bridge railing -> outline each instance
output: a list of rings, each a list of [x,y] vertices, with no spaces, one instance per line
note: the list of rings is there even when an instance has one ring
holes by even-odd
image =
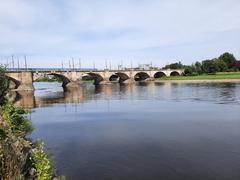
[[[61,71],[68,72],[74,71],[77,72],[100,72],[105,71],[116,72],[133,71],[169,71],[167,70],[174,71],[184,71],[184,69],[151,69],[132,68],[118,69],[102,69],[84,68],[77,68],[73,69],[67,68],[26,68],[6,68],[6,71],[9,72],[25,72],[27,71],[32,72],[30,71],[37,72]]]
[[[6,68],[6,71],[9,72],[15,72],[30,71],[38,71],[42,72],[57,71],[70,71],[68,72],[73,71],[98,71],[98,69],[84,68],[79,69],[79,68],[72,69],[68,68],[26,68],[28,69],[24,68]]]

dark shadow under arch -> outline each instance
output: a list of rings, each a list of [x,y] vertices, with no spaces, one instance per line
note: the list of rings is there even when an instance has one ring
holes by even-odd
[[[170,73],[170,76],[180,76],[180,73],[176,71],[174,71]]]
[[[137,81],[144,81],[148,79],[149,78],[151,77],[146,73],[144,72],[140,72],[138,73],[134,76],[134,80]]]
[[[161,72],[157,72],[154,74],[154,78],[159,78],[166,77],[166,74],[165,73],[160,71]]]
[[[96,85],[101,84],[99,83],[105,79],[100,75],[96,73],[88,73],[94,80],[94,84]]]
[[[62,86],[65,87],[66,87],[66,86],[70,81],[67,77],[61,74],[53,73],[48,74],[46,75],[50,75],[58,77],[62,82]]]
[[[119,78],[120,79],[118,75],[114,74],[110,76],[109,81],[114,82],[119,82]]]
[[[11,89],[16,89],[20,86],[21,82],[9,76],[5,75],[5,76],[8,80],[8,88]]]
[[[130,78],[129,77],[127,74],[123,73],[116,73],[116,74],[119,78],[119,83],[122,83]]]

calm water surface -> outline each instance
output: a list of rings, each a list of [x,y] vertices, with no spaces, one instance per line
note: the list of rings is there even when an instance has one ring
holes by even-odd
[[[36,130],[30,137],[34,139],[43,139],[47,149],[54,161],[57,173],[65,175],[67,179],[82,179],[86,180],[93,179],[101,180],[114,179],[118,180],[123,179],[132,180],[136,179],[191,180],[240,180],[240,84],[230,83],[187,84],[175,83],[152,83],[120,86],[116,84],[96,87],[88,84],[81,88],[71,90],[64,93],[59,83],[35,83],[36,92],[17,94],[13,95],[16,104],[34,109],[30,116]]]

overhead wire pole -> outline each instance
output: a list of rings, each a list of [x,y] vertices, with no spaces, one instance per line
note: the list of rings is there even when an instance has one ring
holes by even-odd
[[[74,58],[72,58],[72,65],[73,71],[75,67],[74,66]]]
[[[71,63],[69,59],[69,69],[71,72]]]
[[[14,56],[13,55],[11,56],[12,60],[12,66],[14,69]]]
[[[25,64],[25,68],[27,71],[27,60],[26,55],[24,55]]]
[[[81,70],[81,58],[79,58],[79,70]]]
[[[19,57],[17,57],[18,69],[19,71],[20,67]]]
[[[64,68],[63,61],[61,62],[62,64],[61,63],[62,66],[62,70],[64,70]]]
[[[107,71],[107,60],[105,58],[105,68]]]
[[[6,68],[9,68],[9,63],[8,58],[7,56],[7,61]]]

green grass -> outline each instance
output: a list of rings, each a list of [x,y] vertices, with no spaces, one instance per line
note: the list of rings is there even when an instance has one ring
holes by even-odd
[[[227,73],[219,73],[212,75],[205,74],[196,76],[176,76],[166,77],[158,78],[155,80],[219,80],[236,79],[240,79],[240,72],[229,72]]]

